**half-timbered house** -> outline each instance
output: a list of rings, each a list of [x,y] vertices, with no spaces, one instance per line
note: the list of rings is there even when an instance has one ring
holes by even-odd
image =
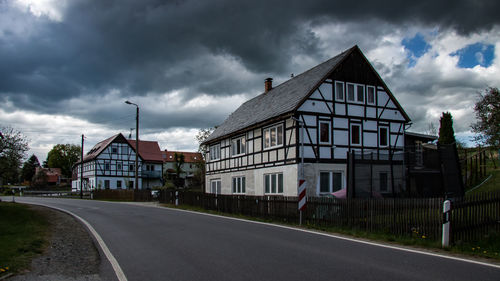
[[[84,190],[101,189],[123,189],[134,188],[135,176],[135,153],[136,141],[127,139],[120,133],[98,143],[83,157],[83,182]],[[147,141],[139,140],[138,175],[138,185],[140,189],[151,188],[162,185],[162,171],[163,163],[162,154],[157,141]],[[82,165],[80,161],[73,168],[73,173],[72,190],[80,190],[81,170]]]
[[[209,148],[206,157],[206,192],[224,194],[275,195],[296,196],[299,177],[306,179],[308,196],[317,196],[334,192],[347,187],[349,175],[348,162],[349,152],[375,155],[375,161],[386,162],[404,150],[404,129],[410,119],[384,82],[357,46],[348,50],[317,66],[275,87],[272,86],[272,79],[266,79],[264,93],[244,103],[223,122],[203,143]],[[376,172],[378,182],[375,186],[383,193],[388,192],[385,188],[390,185],[393,178],[387,174],[390,169],[389,165],[381,165]]]

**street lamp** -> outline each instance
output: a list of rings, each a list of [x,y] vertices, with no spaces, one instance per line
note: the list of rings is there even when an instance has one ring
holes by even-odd
[[[136,106],[136,144],[135,163],[135,189],[138,189],[138,164],[139,144],[139,107],[138,105],[127,100],[124,102],[127,104]]]

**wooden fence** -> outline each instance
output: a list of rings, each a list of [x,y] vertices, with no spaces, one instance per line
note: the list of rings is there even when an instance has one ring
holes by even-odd
[[[362,198],[348,199],[341,199],[325,197],[309,197],[307,201],[307,207],[303,214],[303,223],[317,226],[334,227],[357,229],[369,232],[382,232],[400,236],[410,236],[437,241],[441,241],[443,218],[443,198],[415,198],[409,199],[401,198],[379,199]],[[192,192],[178,191],[179,204],[184,204],[231,214],[237,214],[292,223],[298,223],[299,217],[297,197],[269,196],[241,196],[206,194],[199,192]],[[461,198],[452,200],[451,224],[452,234],[452,243],[461,241],[465,242],[474,241],[494,232],[500,232],[500,192]],[[162,190],[159,196],[159,202],[175,204],[175,190]]]
[[[100,200],[106,200],[129,201],[151,201],[152,199],[151,190],[139,190],[125,189],[121,190],[103,189],[97,189],[93,191],[93,198]]]
[[[452,200],[451,218],[450,220],[452,241],[457,242],[477,241],[492,233],[500,233],[500,192],[495,192],[491,193],[482,193],[470,195]]]

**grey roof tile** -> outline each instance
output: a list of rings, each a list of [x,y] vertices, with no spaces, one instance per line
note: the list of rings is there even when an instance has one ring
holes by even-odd
[[[252,99],[245,102],[235,111],[206,139],[204,144],[230,134],[235,133],[251,126],[281,115],[294,111],[303,99],[335,68],[352,49],[357,48],[357,45],[350,49],[306,71],[275,87],[268,92],[259,95]]]

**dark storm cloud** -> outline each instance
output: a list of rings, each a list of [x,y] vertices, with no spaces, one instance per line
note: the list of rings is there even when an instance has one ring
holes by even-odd
[[[332,22],[349,22],[356,23],[375,20],[395,25],[404,24],[416,24],[454,29],[463,34],[491,28],[500,21],[496,13],[500,9],[498,1],[319,1],[192,1],[121,0],[87,1],[68,1],[62,22],[52,21],[46,17],[35,17],[17,10],[0,0],[0,15],[10,15],[14,19],[11,26],[1,29],[0,42],[0,95],[16,107],[35,111],[68,114],[73,108],[58,106],[64,101],[86,95],[100,96],[116,88],[124,97],[168,92],[187,88],[185,98],[189,99],[201,93],[217,96],[236,94],[261,88],[261,80],[270,74],[277,76],[289,75],[292,56],[305,55],[319,60],[323,59],[318,48],[318,39],[307,27]],[[211,56],[225,56],[236,59],[247,71],[262,77],[258,82],[235,73],[233,77],[224,75],[228,70],[222,65],[215,65],[213,61],[206,59]],[[30,32],[13,32],[21,24]],[[200,124],[200,120],[182,116],[187,120]],[[105,111],[95,111],[95,115],[112,114]],[[92,119],[85,112],[80,112],[80,117]],[[383,32],[371,26],[373,32]]]

